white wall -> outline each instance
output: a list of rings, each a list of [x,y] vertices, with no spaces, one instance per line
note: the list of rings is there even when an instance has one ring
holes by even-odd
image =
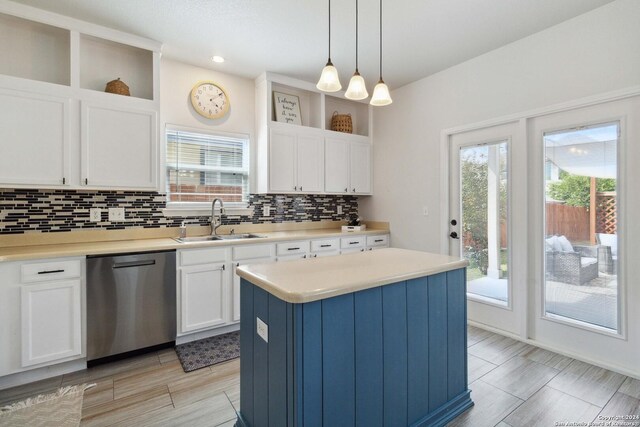
[[[446,233],[448,218],[442,217],[440,203],[441,174],[440,161],[440,134],[443,129],[468,124],[640,84],[640,0],[619,0],[561,24],[396,90],[392,94],[394,102],[391,106],[376,109],[374,115],[374,197],[360,197],[360,213],[364,218],[390,221],[393,246],[439,252],[442,233]],[[422,216],[423,206],[429,207],[429,216]]]
[[[167,124],[232,133],[249,134],[252,142],[251,153],[255,153],[254,140],[255,93],[253,80],[244,78],[167,59],[161,59],[161,85],[160,89],[161,113],[161,132],[164,140],[164,132]],[[203,80],[210,80],[215,82],[225,90],[230,100],[230,107],[229,112],[225,117],[215,120],[204,118],[195,112],[191,105],[190,96],[191,90],[196,83]],[[255,156],[251,155],[252,170],[255,170]]]

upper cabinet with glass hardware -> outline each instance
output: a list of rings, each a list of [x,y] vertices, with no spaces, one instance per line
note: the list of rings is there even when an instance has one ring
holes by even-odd
[[[0,159],[0,186],[49,188],[156,189],[158,185],[158,151],[159,75],[160,43],[16,3],[0,0],[0,54],[9,60],[0,62],[0,150],[3,154]],[[129,86],[130,97],[105,92],[106,83],[119,78]]]
[[[372,171],[371,158],[372,110],[368,103],[349,100],[338,94],[329,95],[317,90],[314,84],[271,73],[265,73],[256,79],[256,124],[257,170],[256,193],[346,194],[367,195],[372,193],[371,179]],[[331,130],[331,123],[334,113],[351,115],[352,133],[339,132]]]

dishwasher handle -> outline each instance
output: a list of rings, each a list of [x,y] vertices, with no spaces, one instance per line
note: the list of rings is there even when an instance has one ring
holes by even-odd
[[[139,267],[144,266],[155,265],[156,261],[152,259],[153,260],[130,261],[132,262],[117,262],[113,264],[112,268],[115,269],[124,268]]]

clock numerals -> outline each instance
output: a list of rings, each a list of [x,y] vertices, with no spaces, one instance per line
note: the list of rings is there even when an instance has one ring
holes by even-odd
[[[209,118],[219,118],[226,114],[229,107],[228,99],[225,92],[215,84],[207,82],[204,82],[199,85],[195,86],[192,92],[191,99],[194,109],[203,116]]]

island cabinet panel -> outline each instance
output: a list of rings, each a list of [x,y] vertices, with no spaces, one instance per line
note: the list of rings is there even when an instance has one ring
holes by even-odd
[[[472,405],[466,377],[466,326],[465,269],[459,269],[306,303],[296,304],[286,302],[243,279],[241,283],[241,405],[237,426],[271,426],[294,427],[339,426],[443,426]],[[257,318],[269,326],[266,340],[258,334]]]

